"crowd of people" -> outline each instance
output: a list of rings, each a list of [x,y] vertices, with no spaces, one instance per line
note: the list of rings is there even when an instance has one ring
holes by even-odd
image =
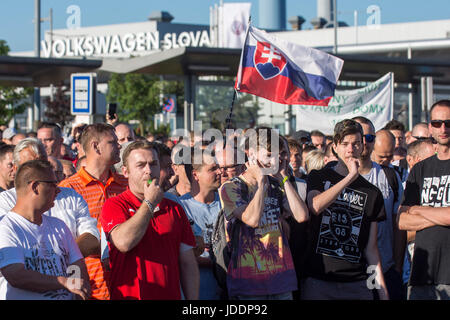
[[[1,128],[0,165],[0,299],[197,300],[423,300],[450,300],[450,100],[439,100],[429,110],[429,123],[418,123],[408,132],[402,123],[392,120],[377,132],[369,118],[357,117],[337,122],[330,137],[317,130],[300,130],[287,137],[268,127],[258,127],[223,135],[223,140],[206,140],[206,133],[199,137],[193,132],[182,137],[138,136],[130,125],[108,117],[104,123],[74,125],[70,135],[65,136],[57,123],[42,122],[36,132],[18,133],[12,128]]]

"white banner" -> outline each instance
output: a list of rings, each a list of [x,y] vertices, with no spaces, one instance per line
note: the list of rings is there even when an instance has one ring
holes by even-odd
[[[332,135],[336,123],[344,119],[350,119],[357,116],[362,116],[367,118],[372,121],[376,130],[382,129],[388,121],[392,120],[393,114],[393,73],[389,73],[366,87],[352,90],[336,90],[334,96],[329,103],[328,107],[318,106],[296,105],[292,106],[293,110],[293,114],[296,114],[296,130],[307,130],[305,131],[319,130],[327,135]]]
[[[223,47],[228,48],[242,48],[244,44],[246,31],[250,14],[251,3],[224,3],[221,12],[222,16],[221,23],[219,30],[222,30],[223,42]]]

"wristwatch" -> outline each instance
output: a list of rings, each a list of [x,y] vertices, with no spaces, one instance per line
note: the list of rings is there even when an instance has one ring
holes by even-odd
[[[149,208],[150,212],[153,213],[155,208],[149,200],[146,199],[142,200],[146,203]]]

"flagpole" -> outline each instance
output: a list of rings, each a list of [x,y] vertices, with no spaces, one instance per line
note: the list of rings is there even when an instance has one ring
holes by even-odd
[[[251,16],[249,16],[248,24],[244,41],[244,44],[241,53],[240,62],[237,77],[237,88],[234,89],[233,96],[230,109],[230,112],[226,121],[227,125],[226,124],[226,129],[230,129],[232,120],[234,102],[235,102],[237,94],[237,90],[241,89],[240,88],[240,84],[242,75],[242,67],[243,55],[247,40],[251,23]]]

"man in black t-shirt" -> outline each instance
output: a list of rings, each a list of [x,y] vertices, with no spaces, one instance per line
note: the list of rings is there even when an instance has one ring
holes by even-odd
[[[412,168],[407,181],[402,205],[399,209],[398,221],[400,230],[416,231],[415,246],[411,274],[408,286],[408,300],[438,300],[443,299],[450,300],[450,156],[450,100],[442,100],[435,103],[430,110],[430,120],[429,129],[433,137],[437,142],[437,154],[418,163]]]
[[[377,222],[386,219],[383,197],[379,189],[359,175],[358,171],[360,154],[363,150],[362,140],[363,132],[361,125],[355,121],[347,119],[336,124],[333,140],[333,148],[339,160],[335,166],[313,171],[308,175],[307,201],[311,216],[305,272],[307,277],[303,282],[301,297],[306,300],[343,299],[373,299],[372,289],[378,289],[380,299],[389,299],[382,271],[377,242]]]

